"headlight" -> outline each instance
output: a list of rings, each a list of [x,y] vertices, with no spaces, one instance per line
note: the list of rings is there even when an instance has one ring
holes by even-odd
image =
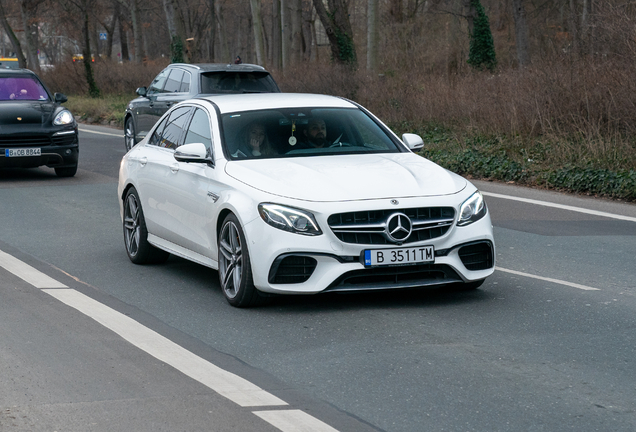
[[[323,234],[315,221],[313,214],[303,210],[270,203],[263,203],[258,206],[260,216],[265,222],[274,227],[282,230],[300,234],[313,236]]]
[[[58,113],[53,121],[54,126],[55,125],[65,125],[73,123],[73,116],[70,111],[66,110],[63,110]]]
[[[459,226],[464,226],[472,223],[484,217],[487,211],[485,202],[481,193],[477,191],[460,206],[460,215],[457,224]]]

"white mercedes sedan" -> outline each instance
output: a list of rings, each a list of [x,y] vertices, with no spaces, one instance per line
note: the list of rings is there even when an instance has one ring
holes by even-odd
[[[490,216],[482,194],[467,180],[412,152],[424,146],[420,136],[405,133],[401,139],[366,109],[352,101],[327,95],[267,94],[220,95],[189,100],[174,106],[158,121],[145,138],[125,155],[120,166],[118,192],[126,252],[133,264],[164,262],[172,254],[218,270],[222,291],[230,304],[239,308],[256,305],[271,294],[310,294],[327,292],[430,287],[477,289],[495,269],[495,247]]]

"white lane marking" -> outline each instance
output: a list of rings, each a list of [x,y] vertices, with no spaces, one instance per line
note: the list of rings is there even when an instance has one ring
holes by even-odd
[[[636,217],[627,216],[604,212],[571,206],[553,203],[549,202],[518,197],[482,191],[483,195],[492,197],[517,201],[538,205],[582,213],[627,221],[636,222]]]
[[[29,283],[37,288],[67,288],[67,286],[55,280],[27,264],[0,250],[0,266]]]
[[[90,130],[89,129],[79,128],[80,131],[83,132],[91,133],[96,134],[111,136],[121,138],[125,137],[124,136],[123,134],[117,134],[102,132]]]
[[[284,432],[337,432],[337,430],[304,412],[300,410],[269,410],[267,411],[254,411],[253,413],[262,419]]]
[[[522,276],[536,279],[573,287],[584,290],[589,290],[591,291],[596,290],[600,290],[600,289],[583,285],[578,284],[551,278],[544,277],[522,272],[517,271],[503,268],[497,266],[496,270]]]
[[[276,406],[287,405],[287,403],[237,375],[228,372],[201,358],[132,319],[73,289],[57,289],[44,291],[60,301],[76,309],[119,335],[130,343],[192,378],[200,382],[221,395],[243,407],[270,406]]]

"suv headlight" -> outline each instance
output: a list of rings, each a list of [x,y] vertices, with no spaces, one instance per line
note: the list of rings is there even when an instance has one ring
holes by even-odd
[[[282,230],[299,234],[314,236],[322,233],[312,213],[302,210],[271,203],[261,203],[258,207],[259,213],[262,219],[268,224],[274,227]]]
[[[460,215],[457,224],[459,226],[464,226],[472,223],[482,218],[486,215],[487,210],[485,202],[481,193],[477,191],[460,206]]]
[[[58,113],[53,121],[54,126],[55,125],[64,125],[71,124],[73,121],[73,116],[70,111],[66,110],[63,110]]]

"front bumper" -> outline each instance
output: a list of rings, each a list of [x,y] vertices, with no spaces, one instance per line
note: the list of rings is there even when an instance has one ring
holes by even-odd
[[[44,131],[37,133],[26,133],[6,135],[0,136],[0,168],[32,168],[41,166],[54,167],[67,167],[76,166],[78,162],[79,152],[78,133],[76,128],[68,130],[58,130]],[[41,148],[41,155],[35,156],[7,157],[7,150],[18,148]]]
[[[495,271],[495,249],[492,225],[490,215],[486,214],[483,218],[472,224],[462,227],[453,226],[441,237],[407,245],[406,247],[433,246],[435,251],[434,263],[388,267],[365,267],[362,255],[365,249],[393,248],[397,245],[371,245],[346,243],[339,240],[326,224],[326,216],[315,215],[323,231],[322,235],[310,237],[282,231],[269,226],[259,218],[247,224],[245,230],[252,267],[254,284],[260,291],[272,293],[305,294],[333,291],[351,291],[424,287],[483,280]]]

